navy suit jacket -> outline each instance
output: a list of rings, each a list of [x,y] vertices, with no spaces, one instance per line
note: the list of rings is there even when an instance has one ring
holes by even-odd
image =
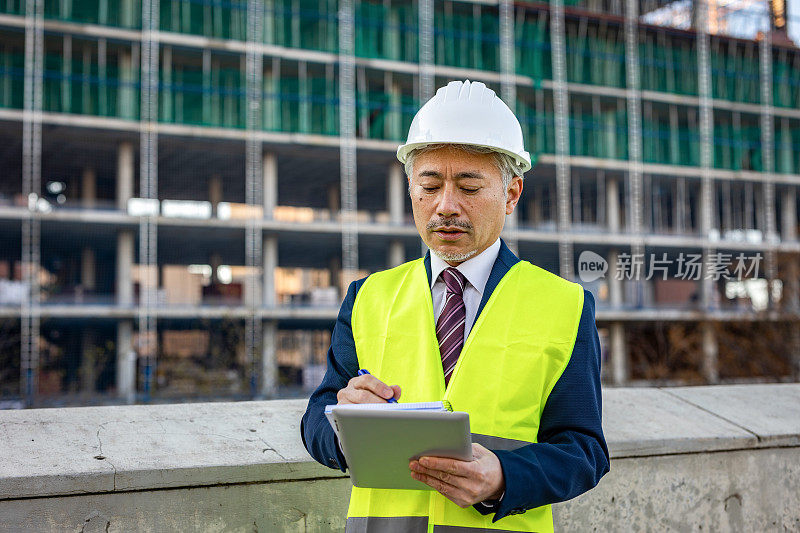
[[[609,456],[601,425],[600,345],[594,317],[595,307],[593,295],[584,289],[584,304],[574,348],[566,368],[547,399],[540,422],[537,442],[512,451],[492,450],[499,457],[505,480],[505,496],[494,507],[474,506],[482,514],[495,513],[494,522],[511,513],[517,513],[540,506],[568,500],[594,487],[609,469]],[[357,375],[358,364],[351,324],[352,310],[356,295],[366,277],[350,285],[339,312],[328,353],[327,370],[322,382],[311,396],[301,423],[301,435],[306,449],[316,460],[324,465],[346,471],[345,459],[339,449],[337,439],[324,414],[324,406],[337,403],[337,392],[346,386],[349,380]],[[488,279],[478,310],[476,321],[488,299],[504,275],[519,260],[501,240],[501,248]],[[430,257],[428,252],[424,261],[429,281],[431,277]]]

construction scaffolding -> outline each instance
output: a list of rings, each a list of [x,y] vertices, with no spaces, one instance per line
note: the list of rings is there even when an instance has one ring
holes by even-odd
[[[503,97],[519,117],[527,149],[538,161],[504,237],[522,257],[578,282],[582,251],[602,256],[612,269],[627,257],[700,255],[703,275],[697,279],[605,279],[583,283],[595,295],[608,381],[711,382],[748,377],[723,366],[743,360],[734,348],[749,326],[764,335],[765,362],[746,366],[758,379],[789,379],[800,371],[800,334],[783,345],[773,340],[797,325],[800,308],[800,51],[759,2],[695,1],[680,7],[662,2],[557,0],[547,3],[369,0],[59,0],[0,1],[0,239],[0,330],[19,347],[0,362],[17,376],[12,387],[4,370],[0,395],[34,406],[56,396],[99,391],[128,402],[190,394],[192,375],[205,397],[270,397],[303,394],[320,376],[320,355],[297,356],[321,332],[330,334],[337,307],[353,279],[418,256],[420,243],[413,226],[402,171],[392,157],[419,106],[451,78],[481,80]],[[746,253],[764,257],[762,266],[742,280],[712,279],[711,259]],[[800,26],[797,14],[788,13],[788,28]]]

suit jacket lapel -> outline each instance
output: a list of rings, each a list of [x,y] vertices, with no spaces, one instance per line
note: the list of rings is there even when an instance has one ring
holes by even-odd
[[[503,277],[513,265],[521,260],[510,250],[502,239],[499,252],[490,274],[483,292],[482,298],[478,308],[475,320],[476,324],[481,312],[491,295]]]

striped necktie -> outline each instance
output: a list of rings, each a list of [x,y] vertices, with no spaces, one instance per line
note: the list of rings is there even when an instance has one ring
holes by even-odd
[[[466,280],[463,274],[455,268],[450,267],[444,270],[440,275],[446,286],[445,304],[437,323],[436,334],[439,343],[446,385],[449,383],[450,376],[458,360],[464,341],[466,310],[463,300],[463,292]]]

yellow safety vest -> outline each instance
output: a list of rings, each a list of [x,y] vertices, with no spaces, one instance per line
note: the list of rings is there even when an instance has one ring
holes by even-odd
[[[550,392],[566,367],[573,349],[583,305],[583,289],[579,286],[525,261],[518,262],[507,272],[493,292],[469,334],[446,389],[435,327],[430,287],[423,260],[419,259],[369,276],[357,294],[352,313],[352,329],[359,364],[388,384],[399,384],[402,390],[401,402],[449,400],[454,410],[469,412],[473,440],[491,449],[513,449],[536,442],[541,415]],[[552,512],[549,504],[492,522],[493,514],[481,515],[473,507],[461,508],[435,491],[352,488],[346,532],[473,532],[478,528],[494,531],[553,532]]]

